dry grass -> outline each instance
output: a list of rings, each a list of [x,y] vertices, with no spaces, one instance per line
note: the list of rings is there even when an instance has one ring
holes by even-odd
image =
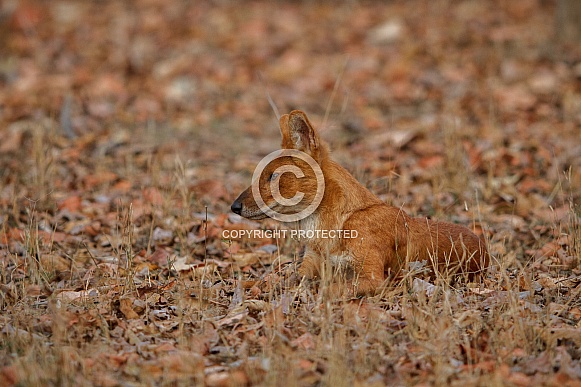
[[[579,370],[579,336],[575,327],[579,319],[579,277],[570,273],[579,270],[580,222],[574,195],[560,190],[554,199],[569,204],[570,211],[559,221],[545,226],[554,232],[541,236],[523,251],[536,250],[558,236],[567,249],[568,267],[554,265],[557,255],[519,259],[509,258],[521,240],[504,237],[503,225],[489,224],[489,240],[495,254],[495,266],[480,285],[459,283],[451,287],[444,278],[429,284],[413,273],[396,283],[389,283],[377,297],[347,300],[329,299],[327,288],[335,276],[331,267],[320,284],[304,283],[294,276],[299,243],[288,240],[278,241],[278,249],[271,255],[248,252],[251,264],[239,265],[230,250],[243,244],[220,240],[215,230],[222,227],[213,213],[192,215],[203,206],[190,193],[186,168],[178,157],[170,175],[154,162],[144,163],[160,195],[137,214],[131,196],[123,195],[108,207],[111,212],[106,239],[84,235],[54,240],[73,221],[58,211],[40,210],[34,201],[11,197],[3,211],[2,238],[8,241],[2,257],[2,332],[3,384],[18,381],[18,385],[115,385],[120,381],[142,385],[238,385],[243,384],[282,385],[337,385],[370,384],[497,385],[574,378]],[[21,183],[24,191],[41,184],[48,189],[44,164],[49,153],[46,142],[32,139],[35,173]],[[160,230],[171,231],[170,254],[153,266],[146,262],[160,245]],[[461,188],[473,175],[441,181],[452,175],[453,163],[447,165],[449,173],[435,173],[432,186]],[[480,207],[470,212],[486,225],[492,215]],[[11,234],[13,223],[26,224],[20,237]],[[461,149],[450,147],[450,159],[462,158]],[[187,268],[176,266],[181,257],[188,257]],[[248,280],[259,280],[254,287],[243,285]],[[250,240],[249,248],[259,247]],[[108,185],[101,192],[113,189]]]
[[[579,51],[553,44],[550,19],[554,1],[456,1],[400,2],[216,2],[129,2],[4,2],[0,11],[0,386],[233,386],[238,385],[419,386],[580,386],[581,372],[581,202]],[[306,111],[335,149],[334,156],[384,200],[411,213],[463,224],[483,234],[495,260],[481,284],[449,283],[445,277],[431,282],[415,267],[404,279],[389,281],[376,297],[335,300],[328,295],[334,269],[328,267],[323,281],[309,284],[295,275],[302,251],[296,240],[221,240],[222,229],[275,228],[277,223],[250,224],[229,214],[229,204],[248,184],[255,164],[278,145],[279,134],[263,92],[266,88],[283,113],[295,107]],[[379,26],[398,34],[376,41]]]

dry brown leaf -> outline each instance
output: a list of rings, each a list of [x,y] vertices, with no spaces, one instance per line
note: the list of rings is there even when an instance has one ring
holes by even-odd
[[[236,325],[237,324],[244,320],[248,314],[248,313],[245,308],[244,310],[234,310],[233,311],[216,322],[216,325],[221,328],[221,327],[228,326]]]
[[[177,257],[175,260],[171,265],[171,267],[175,270],[179,272],[184,271],[189,271],[199,267],[199,264],[187,264],[186,261],[188,261],[189,257],[185,256],[181,257]]]
[[[531,384],[531,378],[525,374],[521,372],[512,372],[507,379],[511,383],[517,386],[521,386],[523,387],[530,386]]]
[[[250,266],[259,263],[264,264],[268,264],[272,262],[274,258],[273,259],[274,254],[259,250],[258,251],[247,253],[238,253],[230,255],[232,259],[239,267]]]
[[[45,270],[59,272],[65,272],[69,271],[74,267],[71,261],[58,255],[52,254],[41,255],[40,259],[41,265]]]
[[[78,195],[73,195],[63,200],[58,203],[58,209],[61,210],[67,210],[73,213],[78,212],[80,212],[82,208],[82,198]]]
[[[161,344],[154,349],[154,352],[157,353],[169,352],[176,351],[176,347],[172,343],[168,342]]]
[[[239,386],[243,386],[248,385],[249,379],[245,372],[241,370],[237,370],[233,371],[229,371],[217,372],[208,374],[205,379],[205,385],[209,387],[218,387]]]
[[[100,293],[98,289],[87,289],[89,290],[75,291],[60,291],[56,296],[57,300],[71,301],[84,300],[93,299],[99,297]]]
[[[244,306],[246,306],[249,310],[254,311],[263,311],[271,309],[271,305],[265,301],[252,299],[250,300],[245,300],[244,302]]]
[[[372,148],[379,146],[383,146],[390,145],[397,148],[401,148],[408,144],[412,140],[418,135],[417,129],[410,128],[403,130],[393,129],[368,136],[367,136],[365,140],[369,147]]]
[[[133,299],[128,297],[126,298],[122,298],[119,300],[120,304],[119,310],[123,313],[126,319],[135,319],[139,318],[139,315],[134,311],[132,307],[133,303]]]
[[[291,341],[291,346],[296,347],[306,350],[314,350],[315,348],[315,342],[314,338],[311,333],[307,332],[297,338]]]
[[[9,366],[4,366],[0,371],[0,384],[4,385],[5,386],[12,386],[17,385],[18,380],[17,367],[13,365]]]
[[[543,334],[543,336],[547,342],[553,344],[560,340],[572,340],[579,348],[581,345],[581,330],[575,327],[566,327],[562,328],[546,328]]]

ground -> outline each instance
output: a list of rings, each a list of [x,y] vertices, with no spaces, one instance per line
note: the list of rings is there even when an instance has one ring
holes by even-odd
[[[0,5],[0,384],[25,386],[250,385],[434,385],[581,386],[581,140],[581,48],[555,39],[555,0],[338,2],[282,1],[261,2],[136,0],[131,2],[6,1]],[[276,229],[276,221],[248,222],[231,213],[228,206],[249,183],[257,162],[280,145],[276,115],[303,109],[333,148],[333,156],[380,198],[413,214],[463,224],[486,238],[494,264],[481,283],[442,284],[412,272],[373,298],[332,299],[326,283],[306,283],[295,276],[303,244],[293,239],[223,239],[223,230]]]

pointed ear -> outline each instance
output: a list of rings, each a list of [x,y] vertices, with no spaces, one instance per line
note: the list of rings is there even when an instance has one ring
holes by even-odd
[[[288,115],[284,115],[280,120],[283,137],[282,147],[285,149],[295,149],[307,153],[317,161],[321,152],[321,143],[318,135],[303,111],[295,110]]]
[[[285,114],[280,117],[279,124],[281,132],[282,137],[282,141],[281,148],[284,149],[294,149],[291,137],[289,126],[289,114]]]

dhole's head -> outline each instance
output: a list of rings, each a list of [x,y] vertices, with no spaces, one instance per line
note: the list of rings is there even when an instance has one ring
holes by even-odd
[[[282,136],[282,150],[272,153],[263,159],[256,169],[253,178],[252,185],[240,194],[230,207],[233,212],[249,219],[262,219],[270,217],[283,221],[300,220],[315,211],[322,198],[324,191],[324,179],[321,165],[327,156],[327,149],[326,144],[322,143],[317,133],[303,112],[295,110],[280,117],[280,128]]]

